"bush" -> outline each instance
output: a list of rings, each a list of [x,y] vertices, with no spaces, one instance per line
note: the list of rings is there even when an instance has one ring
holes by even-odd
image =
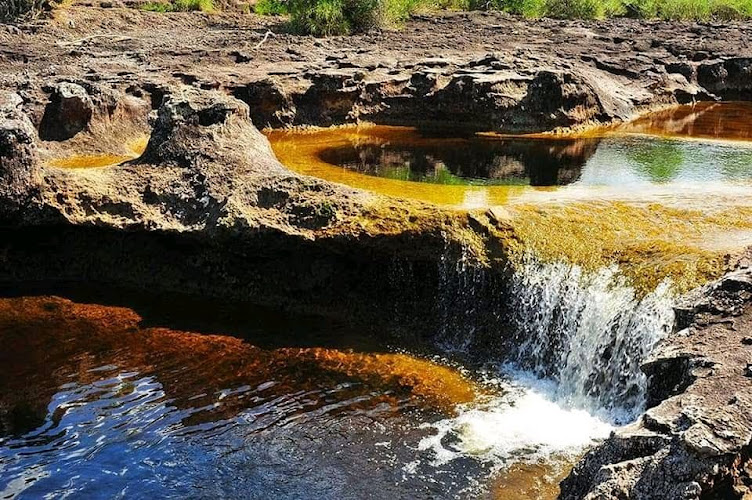
[[[286,0],[258,0],[258,1],[253,8],[254,12],[260,15],[285,15],[289,13],[289,8]]]
[[[191,11],[214,12],[215,10],[213,0],[174,0],[170,3],[150,2],[142,5],[140,9],[155,12],[184,12]]]
[[[38,17],[43,14],[50,12],[58,3],[54,0],[0,0],[0,22],[6,23],[9,22],[30,20]]]
[[[291,0],[290,6],[291,22],[293,29],[298,32],[320,36],[343,35],[367,30],[384,22],[386,17],[385,12],[381,10],[381,0]]]
[[[259,0],[254,9],[258,14],[275,15],[291,14],[291,28],[298,33],[311,34],[318,36],[343,35],[367,30],[373,27],[384,27],[400,23],[419,10],[441,9],[468,10],[498,10],[531,18],[548,17],[570,19],[597,19],[609,17],[631,17],[647,19],[690,20],[712,20],[752,19],[752,0]]]

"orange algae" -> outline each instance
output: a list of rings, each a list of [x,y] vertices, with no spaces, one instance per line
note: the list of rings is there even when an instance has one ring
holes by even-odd
[[[450,414],[454,412],[456,405],[471,402],[480,391],[476,384],[454,369],[431,361],[401,353],[376,353],[324,348],[264,348],[238,338],[218,335],[205,335],[166,328],[142,328],[140,316],[129,308],[76,303],[56,297],[23,297],[0,300],[0,339],[4,347],[0,357],[9,375],[8,384],[21,384],[13,390],[6,391],[5,397],[32,398],[31,406],[45,409],[51,395],[34,390],[36,378],[40,378],[39,387],[47,386],[40,379],[60,376],[63,384],[65,375],[61,367],[76,359],[82,383],[95,381],[98,374],[89,370],[95,366],[110,365],[154,375],[177,404],[195,405],[195,394],[213,394],[226,388],[247,385],[257,386],[271,380],[276,382],[272,390],[285,394],[318,387],[333,387],[344,382],[357,382],[353,390],[369,392],[378,388],[381,401],[397,406],[397,398],[408,398]],[[211,412],[229,416],[242,408],[226,405]],[[186,375],[176,378],[170,374],[175,366],[182,366]]]

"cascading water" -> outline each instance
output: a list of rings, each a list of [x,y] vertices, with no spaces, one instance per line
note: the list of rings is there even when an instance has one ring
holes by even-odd
[[[511,287],[513,317],[517,334],[515,365],[556,382],[554,400],[566,407],[585,409],[618,424],[633,420],[645,407],[646,377],[639,367],[657,342],[669,332],[673,324],[672,295],[667,281],[641,299],[637,298],[634,290],[619,273],[617,266],[605,268],[593,273],[584,272],[579,266],[563,263],[541,263],[528,258],[513,275]]]
[[[464,322],[445,323],[450,326],[441,335],[441,345],[449,352],[465,352],[488,362],[487,378],[501,396],[486,398],[462,408],[457,417],[426,425],[436,432],[421,442],[420,448],[433,450],[436,463],[443,463],[459,457],[473,457],[502,467],[511,461],[547,463],[571,459],[596,440],[606,438],[614,427],[633,420],[644,410],[647,379],[639,368],[659,340],[669,333],[673,324],[673,298],[669,283],[665,282],[640,299],[615,265],[592,273],[567,263],[543,263],[530,257],[515,267],[505,294],[504,315],[499,310],[482,312],[510,319],[498,334],[515,346],[506,358],[487,351],[478,354],[475,314],[480,310],[469,306],[463,298],[480,296],[476,288],[487,283],[476,268],[462,260],[450,265],[446,258],[442,266],[442,291],[450,308],[444,307],[448,318],[464,314]]]

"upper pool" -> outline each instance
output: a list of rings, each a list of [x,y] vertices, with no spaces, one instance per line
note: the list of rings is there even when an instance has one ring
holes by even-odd
[[[752,105],[745,103],[705,103],[652,114],[620,127],[598,131],[587,136],[507,136],[492,134],[448,134],[402,127],[368,126],[309,131],[275,131],[268,135],[281,162],[298,172],[390,195],[467,208],[526,199],[531,192],[554,191],[565,197],[572,191],[598,197],[631,197],[649,192],[738,188],[752,180],[752,141],[752,127],[748,126]]]

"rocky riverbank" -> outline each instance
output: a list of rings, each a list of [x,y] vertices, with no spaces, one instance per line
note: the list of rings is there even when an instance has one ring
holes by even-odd
[[[688,296],[676,308],[677,319],[676,330],[657,350],[643,367],[649,378],[649,410],[635,424],[622,429],[585,457],[562,484],[562,498],[572,499],[587,498],[748,498],[752,484],[750,454],[752,438],[752,396],[750,392],[752,329],[752,274],[748,259],[743,259],[739,269]]]
[[[746,99],[752,96],[750,43],[752,31],[747,24],[672,23],[617,20],[594,22],[542,20],[525,21],[498,13],[452,13],[413,19],[403,30],[321,39],[286,34],[279,19],[239,15],[163,14],[127,9],[74,6],[56,12],[57,22],[0,30],[1,87],[23,90],[24,102],[37,126],[41,121],[51,85],[63,81],[102,85],[148,99],[156,107],[171,87],[181,84],[231,93],[250,105],[252,118],[258,127],[295,125],[332,125],[362,120],[395,124],[448,124],[484,130],[515,132],[540,131],[627,119],[649,108],[702,99]]]
[[[401,31],[322,40],[285,34],[274,21],[251,16],[149,13],[128,9],[74,6],[58,11],[54,21],[0,29],[0,283],[92,282],[224,298],[329,315],[400,335],[426,335],[453,324],[471,328],[477,334],[498,335],[502,317],[467,312],[502,310],[507,241],[515,236],[499,211],[462,212],[367,193],[292,173],[278,162],[258,128],[294,125],[337,125],[361,120],[402,125],[443,125],[509,132],[537,132],[585,127],[629,119],[646,110],[698,99],[752,99],[752,26],[654,23],[625,20],[597,22],[524,21],[499,14],[452,14],[414,19]],[[746,306],[750,292],[748,271],[740,270],[704,290],[679,313],[681,327],[644,368],[651,374],[651,408],[643,418],[587,455],[563,485],[563,497],[698,498],[715,494],[741,499],[749,490],[750,407],[747,347],[752,325]],[[54,160],[79,155],[138,157],[117,166],[98,169],[68,169],[53,166]]]

